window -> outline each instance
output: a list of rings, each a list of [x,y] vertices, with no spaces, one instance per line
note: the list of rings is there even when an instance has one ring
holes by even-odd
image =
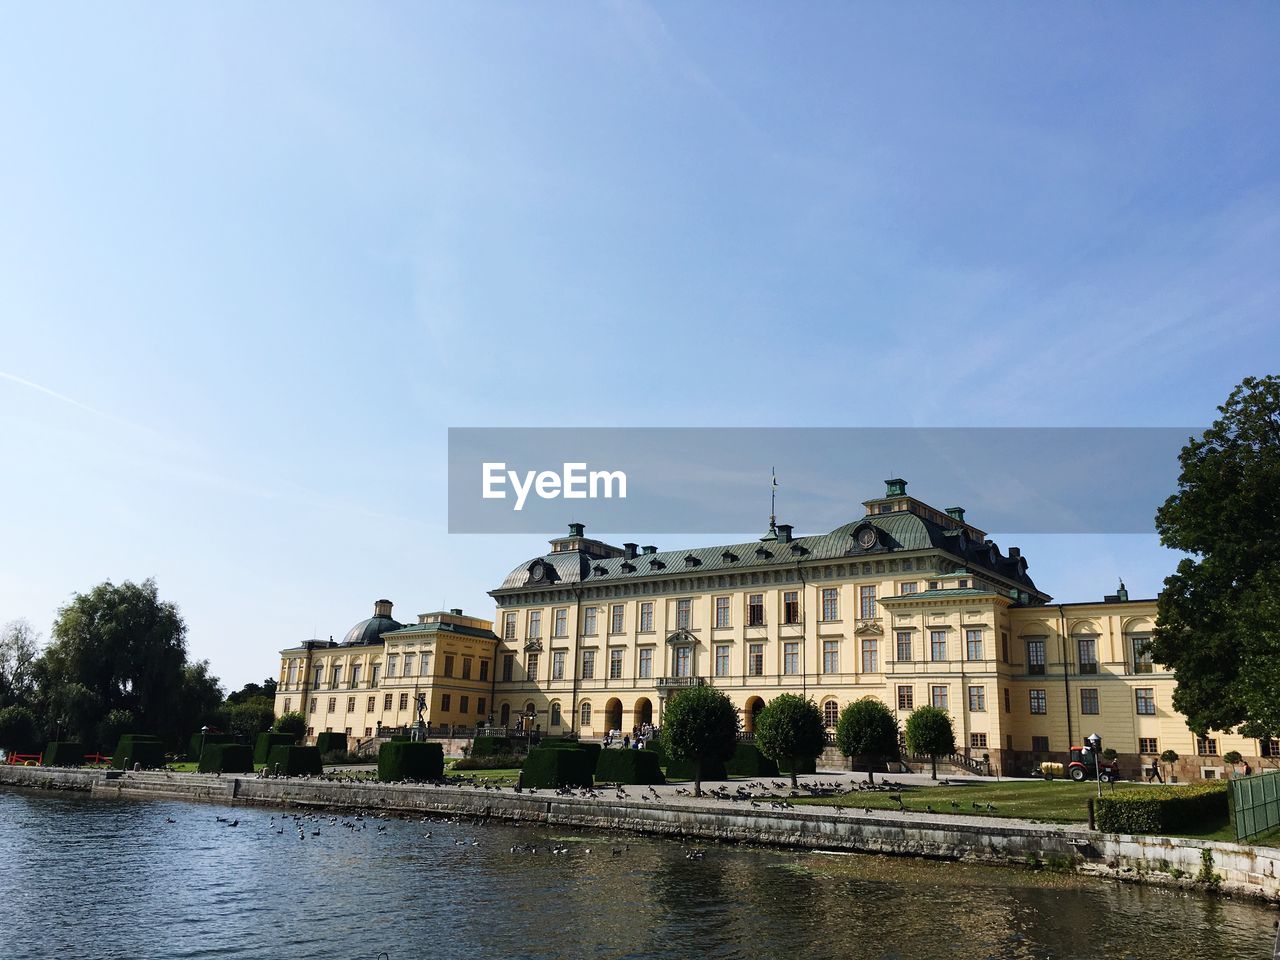
[[[910,631],[898,631],[896,634],[896,658],[898,662],[910,662],[913,658],[912,645],[912,635]]]
[[[564,680],[566,651],[562,650],[554,650],[552,654],[551,680]]]
[[[583,650],[581,656],[581,679],[586,680],[594,679],[595,657],[595,650]]]
[[[1216,738],[1202,737],[1196,737],[1196,746],[1197,754],[1201,756],[1218,756],[1218,742]]]
[[[764,615],[764,609],[763,594],[752,594],[748,596],[747,621],[747,626],[761,626],[765,624]]]
[[[910,595],[918,593],[918,582],[911,581],[909,582],[904,582],[899,585],[899,591],[900,595]]]
[[[1147,754],[1154,755],[1158,754],[1158,743],[1157,738],[1141,737],[1138,739],[1139,751],[1140,754]]]
[[[754,643],[749,646],[748,651],[748,676],[762,676],[764,672],[763,670],[764,658],[764,645],[761,643]]]
[[[415,665],[415,654],[411,653],[406,653],[404,656],[404,672],[403,676],[408,677],[412,677]]]
[[[419,676],[427,677],[430,673],[430,662],[428,653],[424,651],[421,655],[419,662]]]
[[[639,630],[642,632],[652,632],[654,628],[653,623],[653,602],[649,601],[645,601],[640,604]]]
[[[1205,780],[1214,780],[1219,779],[1219,769],[1206,767],[1207,768],[1202,768],[1202,775]]]
[[[296,660],[289,661],[287,677],[287,683],[291,685],[295,684],[297,681],[298,669],[298,661]]]
[[[291,712],[292,704],[291,698],[285,698],[283,705],[283,710],[282,712],[286,713]]]
[[[674,653],[674,675],[677,677],[689,677],[691,674],[690,670],[691,664],[691,649],[688,645],[676,647]]]
[[[537,638],[541,636],[541,610],[533,610],[529,612],[528,633],[528,638]]]
[[[553,631],[552,636],[556,638],[563,638],[567,637],[567,622],[568,608],[556,608],[553,612]]]
[[[614,634],[621,634],[624,630],[624,605],[620,604],[613,604],[611,608],[610,632]]]
[[[971,749],[986,749],[988,744],[987,741],[987,733],[974,732],[970,734],[970,745]]]
[[[526,678],[529,680],[536,680],[538,676],[539,656],[538,652],[531,652],[526,654]]]
[[[580,711],[580,722],[583,727],[590,726],[592,714],[590,702],[585,701],[581,704]]]
[[[1136,713],[1139,715],[1156,715],[1156,706],[1154,694],[1154,688],[1136,688],[1135,693]]]
[[[1280,757],[1280,740],[1274,739],[1260,739],[1259,744],[1260,756],[1269,758]]]
[[[484,715],[486,710],[486,698],[482,697],[478,697],[476,704],[476,711],[477,715]]]
[[[469,709],[469,695],[461,695],[459,702],[459,712],[466,714]]]
[[[1031,639],[1026,642],[1027,650],[1027,674],[1038,675],[1045,675],[1045,639]]]
[[[395,677],[398,665],[398,656],[393,654],[387,656],[386,663],[386,676],[389,678]]]
[[[839,619],[838,601],[838,591],[834,588],[824,588],[822,591],[822,620],[829,622],[835,621]]]
[[[944,685],[936,685],[931,687],[931,705],[939,709],[948,710],[948,687]]]
[[[726,677],[730,675],[730,646],[725,644],[716,645],[715,654],[715,676],[720,677]]]
[[[1032,736],[1031,740],[1032,744],[1032,751],[1038,753],[1048,753],[1050,749],[1049,744],[1049,738],[1046,736]]]
[[[980,630],[970,629],[966,631],[966,656],[969,661],[979,661],[985,659],[984,652],[983,632]]]
[[[441,711],[449,711],[451,708],[451,694],[443,694],[441,697]]]
[[[354,712],[356,708],[356,697],[348,697],[346,707],[347,712]]]
[[[583,626],[582,631],[583,635],[591,636],[597,634],[597,624],[598,608],[594,606],[588,606],[583,609]]]
[[[504,615],[504,639],[513,641],[516,637],[516,622],[517,614],[514,612],[509,612]]]
[[[374,712],[376,709],[376,696],[369,696],[367,699],[366,712]]]
[[[1154,668],[1150,648],[1150,638],[1145,635],[1131,637],[1131,644],[1133,657],[1134,673],[1152,673]]]
[[[350,683],[351,688],[356,688],[360,682],[362,669],[362,665],[356,664],[352,667]]]
[[[1002,631],[1001,636],[1001,658],[1004,663],[1009,663],[1009,640],[1008,633]]]
[[[450,678],[454,677],[455,657],[451,654],[445,654],[443,660],[443,677]]]
[[[329,713],[334,713],[336,710],[336,702],[337,702],[335,697],[328,698],[327,711]]]
[[[795,675],[799,673],[799,643],[792,641],[784,643],[783,656],[783,673],[786,675]]]
[[[367,737],[371,736],[373,732],[373,729],[367,726],[364,730],[364,735]]]
[[[1033,689],[1029,691],[1030,711],[1031,715],[1047,715],[1047,704],[1046,691],[1043,689]]]
[[[313,697],[309,699],[308,712],[311,713],[316,712],[317,706],[317,699]]]
[[[914,709],[914,704],[913,687],[909,685],[899,685],[897,689],[898,710],[907,711]]]
[[[335,689],[339,688],[341,683],[342,668],[340,665],[332,667],[331,682],[330,688]]]
[[[691,625],[691,615],[692,599],[681,599],[676,601],[676,613],[677,629],[689,629]]]
[[[1077,641],[1079,672],[1083,674],[1098,674],[1097,649],[1097,642],[1095,637],[1079,637]]]
[[[510,682],[513,680],[514,654],[506,654],[503,656],[502,679],[505,682]]]
[[[1004,713],[1011,713],[1011,697],[1009,688],[1004,688],[1003,693]]]
[[[799,595],[797,591],[785,591],[783,594],[784,624],[798,624],[800,621],[800,612]]]
[[[862,673],[875,673],[879,670],[878,647],[878,642],[876,639],[864,638],[861,643],[861,651]]]
[[[650,648],[644,648],[639,650],[638,676],[641,678],[647,679],[652,677],[653,650]]]
[[[1097,715],[1100,713],[1099,704],[1099,694],[1097,688],[1082,688],[1080,691],[1080,707],[1082,715]]]
[[[481,659],[479,663],[479,681],[486,681],[488,678],[488,674],[489,660],[487,659]]]
[[[730,598],[726,596],[715,597],[715,627],[720,628],[725,628],[731,626],[730,615]]]
[[[609,678],[614,680],[621,679],[623,674],[623,658],[624,652],[622,648],[614,648],[609,650]]]
[[[876,617],[876,587],[873,585],[865,585],[860,587],[859,595],[860,597],[860,617],[863,619],[871,619]]]
[[[968,687],[968,694],[969,710],[972,712],[986,712],[985,687],[981,685],[973,685]]]
[[[402,710],[408,709],[409,703],[409,697],[408,693],[401,693],[399,696],[399,709]],[[386,699],[390,700],[390,694]],[[386,705],[390,708],[390,702]]]
[[[838,703],[834,700],[826,700],[823,705],[823,713],[824,727],[833,728],[837,725],[839,717],[839,710]]]
[[[832,640],[823,641],[823,673],[828,674],[834,674],[839,673],[839,668],[838,641]]]
[[[471,679],[473,664],[473,658],[465,656],[462,659],[462,674],[461,679],[467,680]]]
[[[947,638],[946,631],[940,630],[931,630],[930,636],[931,660],[935,662],[944,661],[947,659]]]
[[[314,680],[314,687],[318,689],[322,684],[323,673],[324,669],[322,665],[318,665],[315,667]]]
[[[550,706],[550,722],[551,726],[560,726],[562,722],[561,704],[557,701],[553,701]]]

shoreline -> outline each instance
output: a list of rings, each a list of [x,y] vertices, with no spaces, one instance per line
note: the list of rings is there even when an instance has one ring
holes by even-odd
[[[779,809],[757,809],[705,799],[658,803],[611,797],[560,796],[552,792],[520,793],[497,787],[341,781],[303,778],[267,778],[163,772],[132,772],[62,768],[4,766],[0,768],[0,786],[74,792],[115,799],[165,799],[298,808],[351,809],[393,814],[452,815],[673,837],[691,841],[745,843],[792,849],[840,851],[1064,870],[1088,876],[1245,897],[1280,906],[1280,849],[1216,841],[1104,834],[1073,825],[1044,824],[1000,818],[952,817],[808,806]]]

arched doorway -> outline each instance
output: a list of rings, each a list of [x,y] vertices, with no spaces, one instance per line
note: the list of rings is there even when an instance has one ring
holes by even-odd
[[[549,724],[552,729],[559,728],[563,722],[561,705],[559,701],[552,701],[550,708],[550,713]]]
[[[606,732],[618,731],[622,731],[622,717],[623,711],[621,701],[617,698],[612,698],[607,701],[605,708],[605,720]]]
[[[652,724],[653,718],[653,709],[652,702],[647,698],[641,697],[636,701],[633,713],[634,721],[637,726],[642,726],[646,724]]]
[[[510,723],[510,704],[505,702],[501,705],[500,712],[500,725],[504,727],[509,727]]]
[[[765,705],[763,699],[759,697],[752,697],[747,700],[743,715],[743,726],[744,732],[750,733],[754,732],[756,718]]]

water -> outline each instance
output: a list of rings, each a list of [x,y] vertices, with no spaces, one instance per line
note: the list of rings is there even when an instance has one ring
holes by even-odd
[[[896,859],[710,846],[702,860],[689,860],[678,842],[508,826],[368,820],[355,832],[323,818],[304,821],[306,838],[282,811],[170,802],[103,801],[75,795],[0,792],[0,958],[264,958],[358,958],[385,951],[391,960],[515,958],[850,958],[1124,958],[1213,957],[1218,960],[1271,959],[1276,913],[1260,905],[1029,871]],[[538,844],[538,854],[511,853],[513,844]],[[560,856],[546,852],[553,842],[571,849]],[[240,820],[236,828],[217,822],[216,817]]]

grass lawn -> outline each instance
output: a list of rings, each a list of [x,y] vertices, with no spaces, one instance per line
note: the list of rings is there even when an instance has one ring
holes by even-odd
[[[520,773],[520,768],[505,768],[470,770],[453,770],[451,764],[447,764],[445,772],[447,776],[453,776],[492,781],[496,785],[514,785]]]

